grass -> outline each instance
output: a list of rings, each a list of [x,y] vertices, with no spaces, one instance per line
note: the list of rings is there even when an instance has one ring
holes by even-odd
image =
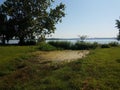
[[[57,48],[66,49],[72,49],[73,44],[71,42],[65,41],[50,41],[47,43]]]
[[[119,56],[120,51],[120,47],[116,47],[99,49],[92,50],[90,54],[86,57],[82,59],[68,63],[63,63],[45,62],[40,63],[37,59],[36,57],[29,57],[28,53],[35,50],[35,47],[30,47],[26,46],[18,47],[10,46],[12,47],[0,47],[0,89],[3,90],[120,90],[120,79],[119,81],[120,73],[120,54]],[[10,71],[10,73],[5,74],[2,72],[8,72]],[[14,69],[8,69],[10,68],[8,67],[12,68]]]
[[[43,42],[42,42],[38,44],[38,49],[42,51],[50,51],[57,50],[57,48],[47,43]]]
[[[16,67],[20,67],[20,62],[21,64],[21,68],[23,64],[22,60],[28,59],[27,58],[31,55],[28,55],[28,53],[34,51],[35,49],[35,47],[31,46],[0,46],[0,76],[4,76],[4,75],[8,74],[16,69]]]

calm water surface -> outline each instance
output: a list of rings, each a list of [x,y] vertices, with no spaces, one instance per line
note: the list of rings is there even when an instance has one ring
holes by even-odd
[[[87,39],[83,41],[92,43],[96,42],[100,44],[107,44],[111,42],[118,42],[116,39],[112,38],[106,38],[108,39],[102,38],[97,39],[99,38],[90,38],[92,39]],[[78,39],[60,39],[58,40],[46,40],[46,42],[51,41],[68,41],[74,43],[80,40]],[[16,44],[20,41],[18,40],[11,40],[10,39],[9,44]],[[1,41],[0,40],[0,42],[1,42]],[[120,42],[119,41],[119,43],[120,43]]]
[[[102,38],[104,39],[100,38],[101,39],[94,38],[90,38],[92,39],[87,39],[83,41],[92,43],[96,42],[100,44],[107,44],[111,42],[118,42],[117,40],[113,38],[108,39]],[[80,40],[78,39],[73,39],[67,40],[68,39],[64,40],[47,40],[47,42],[50,41],[69,41],[73,43],[77,42],[78,41]],[[119,42],[119,43],[120,43],[120,42]]]

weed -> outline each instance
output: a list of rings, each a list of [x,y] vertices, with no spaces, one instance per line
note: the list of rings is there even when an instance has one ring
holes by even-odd
[[[42,43],[39,43],[38,49],[41,50],[46,51],[57,50],[57,48],[51,45],[44,42],[40,42]]]

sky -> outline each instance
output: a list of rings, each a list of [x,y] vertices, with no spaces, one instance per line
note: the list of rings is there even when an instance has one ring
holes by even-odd
[[[79,34],[80,35],[87,35],[89,37],[116,37],[117,33],[118,35],[118,30],[115,26],[116,21],[114,20],[119,19],[120,13],[120,0],[56,0],[57,2],[61,2],[65,4],[66,5],[66,9],[65,10],[66,16],[62,19],[62,23],[57,24],[56,27],[57,28],[54,34],[52,34],[52,38],[77,38]],[[0,4],[1,3],[6,0],[0,0]]]
[[[57,25],[57,29],[53,37],[61,37],[59,38],[66,37],[64,38],[78,37],[78,35],[87,35],[89,37],[116,37],[116,36],[118,32],[117,28],[115,26],[116,21],[114,20],[119,19],[120,13],[120,0],[61,0],[62,2],[66,4],[66,17],[64,18],[63,19],[62,23],[61,23]]]

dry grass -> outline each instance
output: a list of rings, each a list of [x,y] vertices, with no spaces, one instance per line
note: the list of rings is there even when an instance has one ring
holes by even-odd
[[[85,50],[82,51],[78,50],[73,50],[75,51],[71,50],[64,50],[60,51],[48,51],[50,52],[46,51],[38,51],[33,54],[37,55],[39,61],[40,60],[54,61],[56,62],[59,61],[57,62],[62,61],[69,62],[75,60],[85,57],[88,53],[89,55],[89,51]]]

